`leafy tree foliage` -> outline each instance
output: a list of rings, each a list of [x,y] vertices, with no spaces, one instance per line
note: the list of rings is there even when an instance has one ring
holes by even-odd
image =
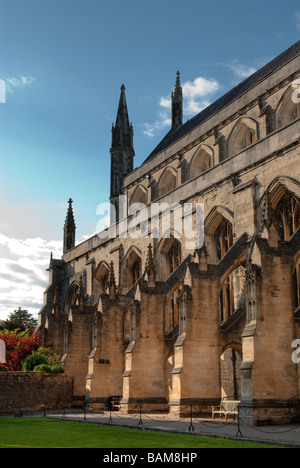
[[[19,330],[20,332],[28,330],[33,331],[37,326],[37,320],[26,309],[22,309],[19,306],[18,310],[14,310],[14,312],[9,315],[8,319],[0,321],[0,330],[7,330],[12,331]]]

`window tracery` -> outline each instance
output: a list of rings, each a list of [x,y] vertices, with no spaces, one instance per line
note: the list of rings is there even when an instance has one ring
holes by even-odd
[[[300,207],[299,200],[294,196],[290,194],[286,194],[280,201],[277,207],[275,215],[276,222],[277,228],[279,234],[280,240],[284,241],[288,241],[292,236],[296,232],[300,225]]]
[[[219,225],[216,231],[214,236],[215,240],[216,252],[218,261],[220,261],[228,251],[229,251],[233,244],[233,234],[232,227],[224,218]]]
[[[177,180],[175,172],[171,168],[167,168],[162,175],[159,181],[158,186],[158,197],[161,197],[169,193],[175,189],[176,188]]]
[[[190,170],[191,178],[194,178],[200,175],[208,170],[212,167],[212,163],[213,159],[212,154],[210,154],[205,150],[202,147],[199,152],[194,156],[191,162]]]

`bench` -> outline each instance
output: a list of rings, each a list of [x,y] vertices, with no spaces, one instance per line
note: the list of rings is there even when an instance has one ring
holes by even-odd
[[[233,400],[222,399],[220,405],[216,407],[212,407],[212,419],[214,419],[216,414],[219,414],[221,419],[224,414],[226,421],[228,416],[233,416],[233,417],[238,415],[238,406],[240,402],[241,401]]]

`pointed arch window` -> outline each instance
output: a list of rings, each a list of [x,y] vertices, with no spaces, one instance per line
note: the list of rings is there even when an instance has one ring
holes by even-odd
[[[126,254],[124,259],[122,263],[122,277],[121,282],[123,290],[128,290],[141,278],[142,274],[142,263],[141,252],[135,246],[131,246]]]
[[[248,148],[248,147],[256,142],[256,137],[255,133],[251,130],[248,130],[242,141],[241,146],[241,150]]]
[[[229,156],[232,156],[247,148],[253,144],[256,143],[259,137],[259,127],[257,122],[250,118],[246,117],[239,120],[234,127],[229,137],[228,142],[228,146]]]
[[[292,236],[296,232],[300,225],[300,207],[299,200],[294,196],[290,194],[286,194],[280,201],[277,207],[276,212],[276,220],[278,232],[279,232],[280,240],[284,241],[288,241]]]
[[[280,128],[289,124],[294,121],[298,119],[300,115],[300,103],[295,103],[293,99],[294,87],[289,87],[282,98],[278,106],[276,111],[278,126]]]
[[[170,274],[176,270],[177,268],[181,263],[182,254],[181,250],[181,246],[179,242],[175,240],[174,240],[167,254],[167,257],[169,269],[169,274]]]
[[[177,184],[176,171],[172,168],[167,168],[163,173],[159,181],[158,186],[158,197],[161,197],[169,193],[175,189]]]
[[[223,283],[220,290],[220,322],[222,323],[226,321],[236,312],[242,308],[246,308],[246,291],[245,287],[246,283],[246,272],[245,267],[241,266],[236,269],[229,275],[227,277]]]
[[[229,251],[233,244],[233,234],[232,227],[230,223],[224,219],[223,220],[219,225],[215,233],[215,240],[216,252],[218,261],[220,261],[228,251]]]
[[[210,150],[201,148],[199,152],[194,156],[191,162],[190,169],[191,178],[193,178],[197,177],[205,172],[211,168],[213,159],[212,151]]]
[[[140,258],[138,256],[131,267],[130,273],[131,275],[131,282],[133,286],[137,281],[138,281],[141,276],[142,268],[142,262]]]
[[[142,186],[138,186],[134,191],[131,197],[130,201],[130,205],[137,204],[135,203],[140,204],[147,205],[148,203],[148,199],[147,190]]]

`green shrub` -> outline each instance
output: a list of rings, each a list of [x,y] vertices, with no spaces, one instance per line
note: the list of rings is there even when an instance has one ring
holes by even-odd
[[[23,371],[27,371],[28,372],[33,371],[36,366],[43,364],[48,364],[48,360],[46,355],[42,354],[43,353],[36,352],[31,355],[27,357],[23,363],[22,368]]]
[[[32,371],[36,372],[55,373],[63,373],[64,369],[58,364],[59,357],[53,353],[53,351],[49,348],[40,347],[38,350],[31,355],[27,357],[23,363],[22,370],[28,372]]]
[[[58,364],[40,364],[34,368],[34,372],[55,373],[64,373],[64,369]]]

